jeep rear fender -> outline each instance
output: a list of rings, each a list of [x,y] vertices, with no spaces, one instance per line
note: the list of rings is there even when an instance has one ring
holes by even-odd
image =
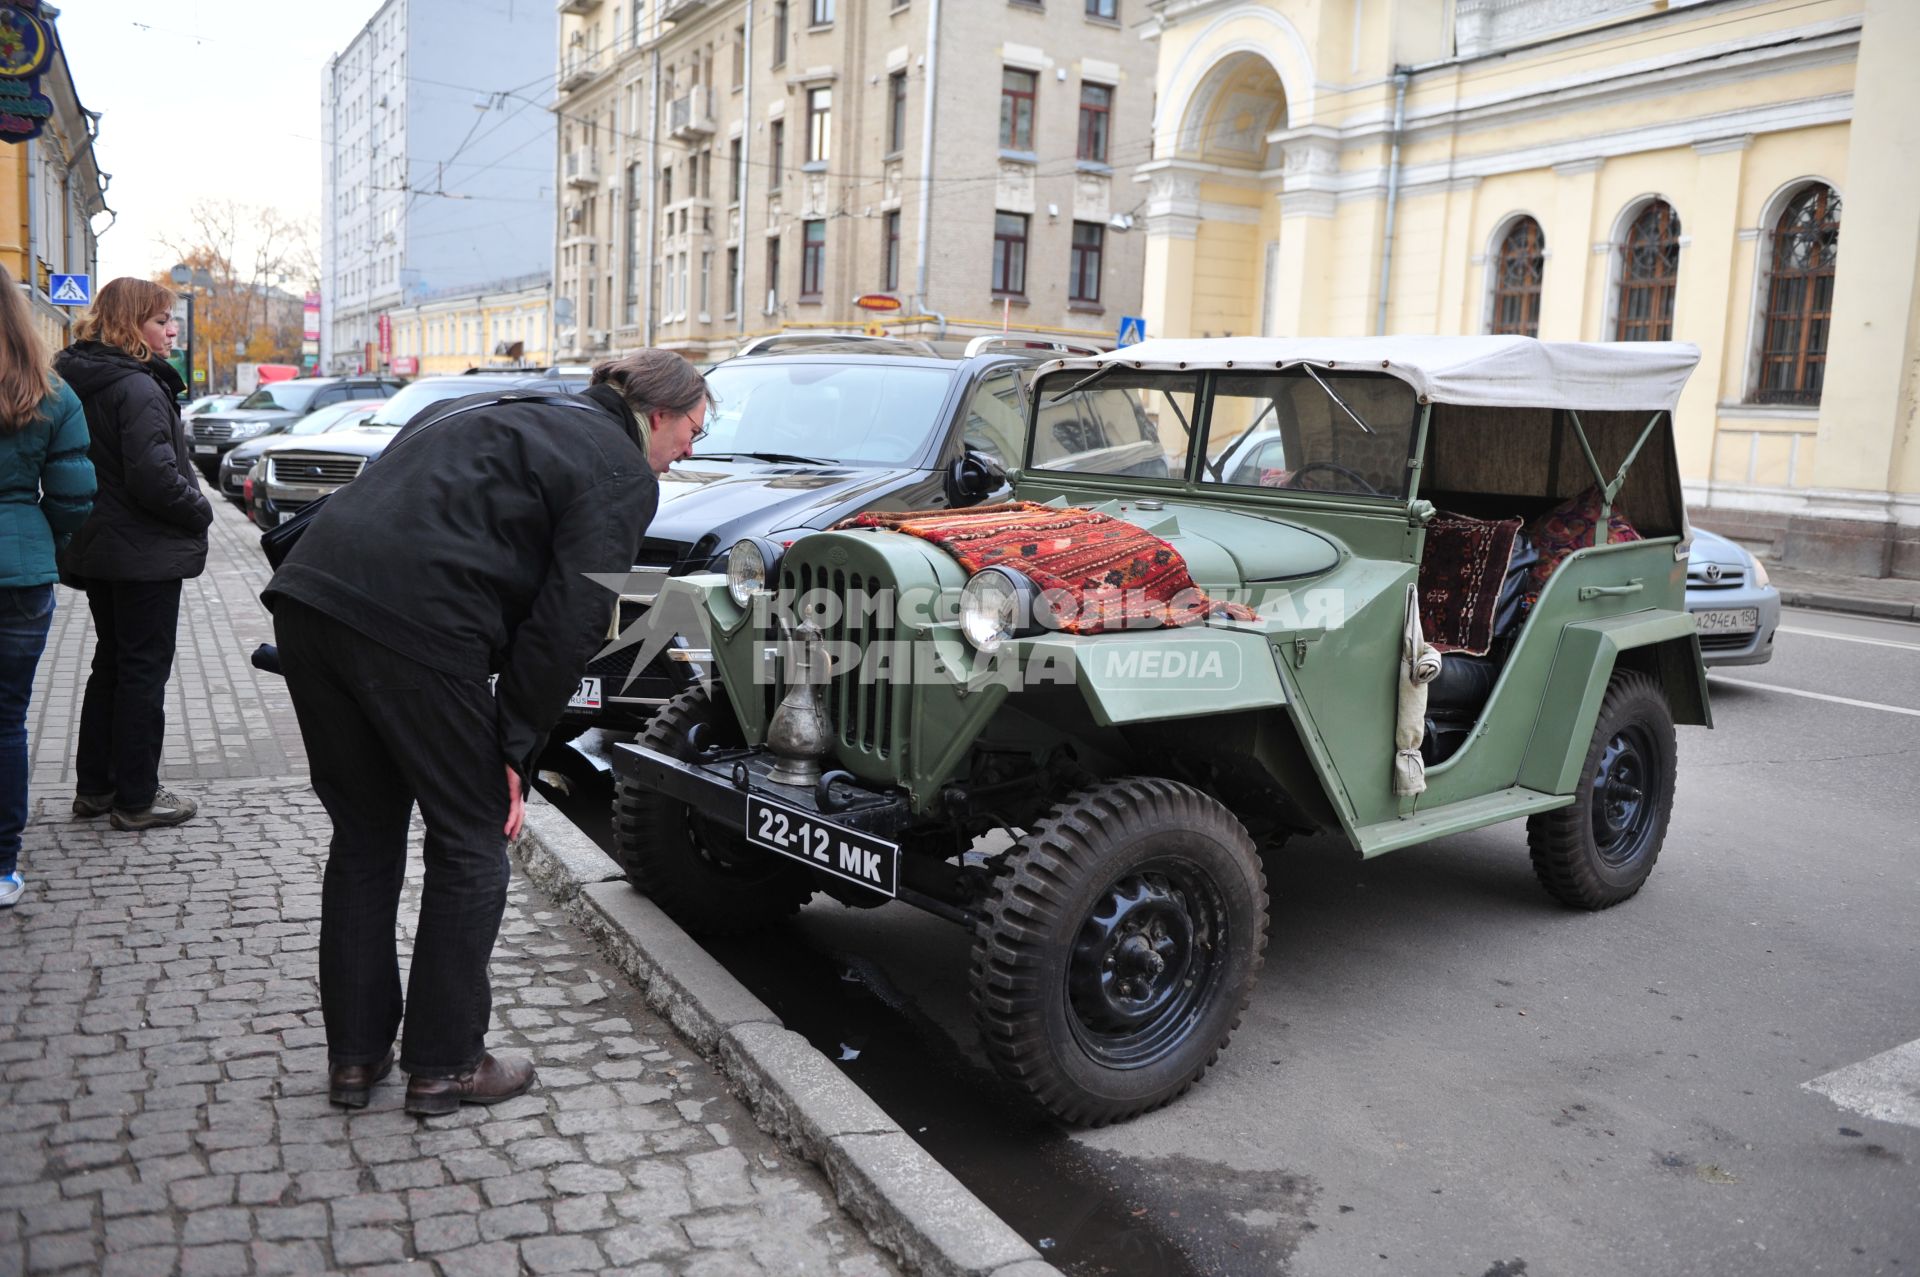
[[[1693,617],[1685,612],[1650,611],[1565,625],[1519,776],[1519,786],[1562,796],[1576,791],[1604,694],[1616,668],[1635,668],[1659,680],[1676,723],[1711,726],[1707,691]]]

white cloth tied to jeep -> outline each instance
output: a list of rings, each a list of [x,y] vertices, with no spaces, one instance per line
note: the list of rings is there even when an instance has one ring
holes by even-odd
[[[1408,586],[1402,656],[1399,665],[1398,709],[1393,768],[1393,793],[1398,797],[1410,797],[1424,792],[1426,786],[1424,760],[1421,755],[1428,697],[1427,686],[1441,673],[1442,655],[1424,640],[1419,615],[1417,587]]]

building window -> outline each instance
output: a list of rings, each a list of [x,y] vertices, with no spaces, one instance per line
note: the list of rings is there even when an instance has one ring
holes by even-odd
[[[781,240],[775,236],[767,239],[767,294],[766,311],[770,314],[779,308],[779,292],[781,268]]]
[[[890,292],[898,289],[899,281],[901,213],[897,210],[885,214],[884,225],[883,265],[881,289]]]
[[[1025,295],[1028,222],[1027,215],[996,212],[992,278],[992,289],[997,294]]]
[[[729,154],[729,199],[731,203],[739,203],[742,193],[743,171],[743,140],[735,139],[730,143]]]
[[[830,157],[830,143],[832,92],[830,88],[823,87],[807,90],[807,130],[806,157],[809,162],[826,162]]]
[[[731,88],[738,90],[743,87],[745,80],[745,56],[746,38],[744,25],[737,25],[734,30],[730,62]]]
[[[1492,314],[1489,333],[1538,337],[1540,305],[1544,258],[1544,239],[1537,221],[1530,217],[1521,217],[1514,222],[1501,242],[1497,260],[1494,265]]]
[[[1772,247],[1756,402],[1816,406],[1820,401],[1831,318],[1841,206],[1838,193],[1821,184],[1804,189],[1787,204],[1772,232]]]
[[[1104,227],[1101,223],[1075,221],[1073,231],[1070,266],[1069,301],[1083,303],[1099,303],[1104,249]]]
[[[712,257],[712,250],[705,250],[701,253],[699,283],[699,313],[703,319],[711,313],[711,301],[710,296]]]
[[[769,192],[778,192],[782,186],[784,162],[784,120],[774,120],[769,126],[770,169],[768,186]]]
[[[811,22],[813,26],[821,26],[831,24],[834,19],[834,0],[811,0]]]
[[[1117,21],[1117,6],[1118,0],[1085,0],[1085,16]]]
[[[776,0],[773,6],[771,68],[779,68],[785,65],[787,44],[789,39],[789,7],[788,0]]]
[[[903,150],[906,126],[907,98],[907,74],[904,70],[892,73],[889,77],[889,103],[887,149],[889,153],[897,153]]]
[[[630,197],[627,202],[624,254],[625,266],[625,289],[624,322],[629,327],[638,325],[639,319],[642,262],[644,257],[642,218],[645,199]],[[642,165],[634,164],[629,167],[626,191],[636,194],[643,180]]]
[[[818,300],[823,291],[824,257],[826,242],[826,224],[824,220],[808,220],[803,222],[803,249],[800,300]]]
[[[738,248],[727,248],[726,253],[726,294],[724,300],[724,313],[729,319],[737,314],[736,298],[739,286],[739,270],[740,260]]]
[[[1080,106],[1077,159],[1105,163],[1109,154],[1108,140],[1113,91],[1110,86],[1083,83]]]
[[[1669,340],[1672,336],[1679,250],[1680,222],[1672,206],[1658,199],[1647,205],[1630,227],[1622,250],[1623,262],[1615,339],[1620,341]]]
[[[1030,71],[1005,68],[1003,72],[999,142],[1001,149],[1020,151],[1033,151],[1033,124],[1037,82],[1037,74]]]

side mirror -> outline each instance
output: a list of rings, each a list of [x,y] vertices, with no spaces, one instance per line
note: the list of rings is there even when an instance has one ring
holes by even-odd
[[[975,504],[996,492],[1007,483],[1006,472],[998,461],[984,454],[969,450],[950,464],[943,478],[943,489],[950,507],[959,508]]]

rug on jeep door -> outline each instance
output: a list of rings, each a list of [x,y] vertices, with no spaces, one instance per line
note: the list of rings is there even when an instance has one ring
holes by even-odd
[[[1211,599],[1195,586],[1185,562],[1174,546],[1132,524],[1086,509],[1053,507],[1030,502],[1014,502],[961,510],[863,514],[841,522],[836,529],[883,528],[919,537],[946,549],[970,574],[992,566],[1012,567],[1027,576],[1044,595],[1055,591],[1057,628],[1076,634],[1191,624],[1212,617],[1240,620],[1256,619],[1251,607]]]
[[[1492,644],[1495,616],[1506,571],[1522,521],[1516,518],[1489,522],[1441,511],[1428,524],[1418,578],[1420,621],[1425,640],[1439,651],[1485,656]]]

